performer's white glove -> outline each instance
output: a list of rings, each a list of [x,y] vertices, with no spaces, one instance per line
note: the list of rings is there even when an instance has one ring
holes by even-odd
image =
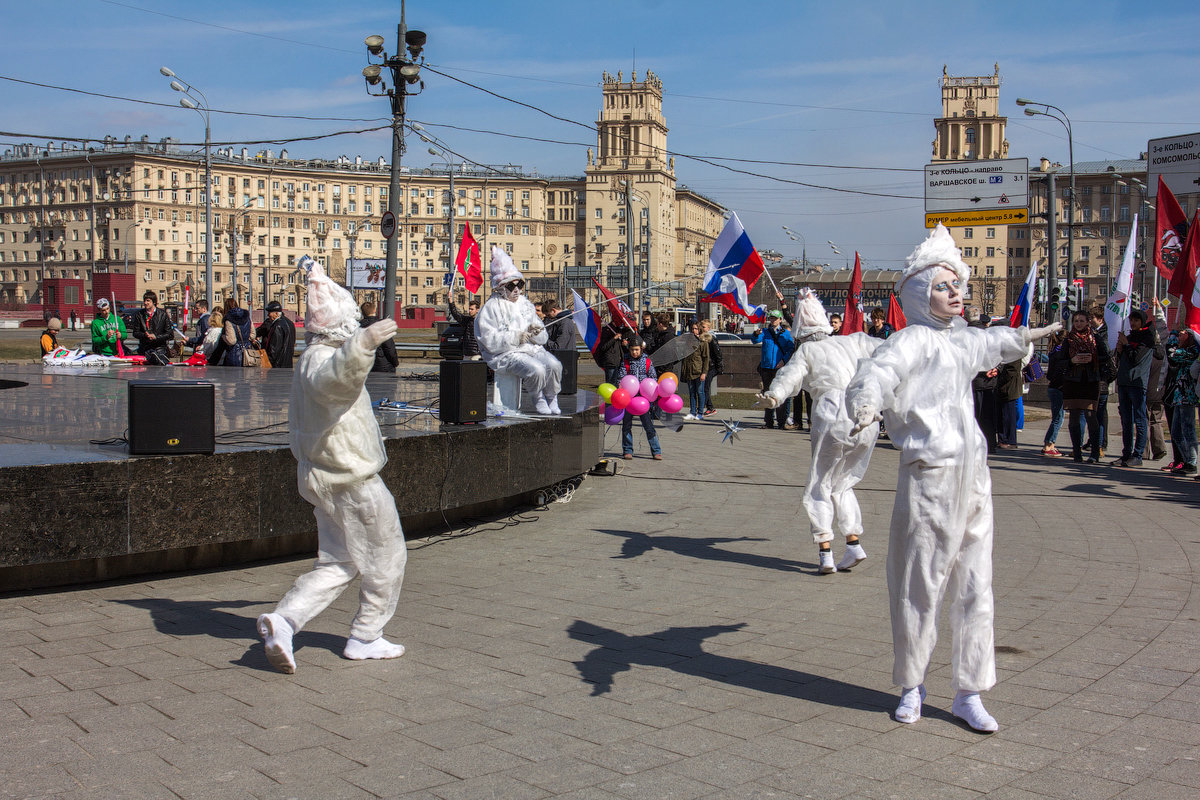
[[[1037,341],[1059,332],[1063,329],[1063,323],[1060,321],[1056,321],[1050,325],[1042,327],[1029,329],[1029,338],[1030,342]]]
[[[760,392],[756,394],[760,401],[766,408],[771,409],[777,408],[780,404],[778,400],[773,396],[764,392]]]
[[[877,408],[869,405],[861,408],[855,414],[855,423],[850,432],[852,436],[856,435],[863,430],[882,420],[882,416]]]
[[[363,329],[363,335],[364,343],[367,348],[373,350],[392,338],[396,335],[398,327],[394,319],[385,318]]]

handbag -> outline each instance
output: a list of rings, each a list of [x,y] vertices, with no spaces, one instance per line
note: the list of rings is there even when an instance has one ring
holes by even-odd
[[[259,367],[264,360],[262,351],[252,346],[252,344],[243,340],[239,325],[233,324],[237,338],[237,342],[236,346],[241,349],[242,359],[242,366],[246,368]]]

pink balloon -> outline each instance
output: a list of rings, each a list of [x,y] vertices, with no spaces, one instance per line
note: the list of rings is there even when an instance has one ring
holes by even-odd
[[[649,411],[650,405],[650,401],[645,397],[640,395],[631,398],[627,407],[628,412],[635,416],[639,416]]]
[[[678,383],[676,379],[670,377],[666,377],[661,380],[658,385],[658,396],[664,399],[674,394],[678,388]]]
[[[621,423],[625,415],[625,411],[610,405],[604,410],[604,419],[607,424],[612,425]]]
[[[666,397],[661,397],[658,401],[660,407],[667,413],[675,413],[681,410],[683,406],[683,400],[681,396],[676,393]]]
[[[647,377],[641,381],[639,391],[640,395],[649,401],[656,399],[658,390],[658,383],[655,379]]]
[[[623,388],[619,388],[612,393],[608,401],[612,407],[623,411],[629,403],[631,399],[630,393]]]
[[[623,389],[631,396],[636,395],[639,390],[640,383],[636,376],[631,375],[627,375],[619,381],[619,388]]]

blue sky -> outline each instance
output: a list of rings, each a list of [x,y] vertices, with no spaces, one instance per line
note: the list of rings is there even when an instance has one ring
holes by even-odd
[[[885,167],[895,171],[726,163],[767,176],[901,197],[880,197],[810,188],[730,172],[680,156],[676,160],[677,180],[737,211],[758,248],[801,254],[779,227],[786,224],[805,236],[810,259],[840,264],[826,240],[882,266],[896,265],[924,234],[920,172],[930,157],[943,63],[953,75],[987,75],[1000,63],[1002,109],[1009,117],[1010,156],[1068,161],[1065,132],[1054,120],[1024,117],[1013,101],[1020,95],[1056,104],[1071,114],[1077,161],[1138,156],[1150,138],[1200,131],[1200,96],[1195,39],[1200,13],[1191,3],[1075,2],[711,2],[707,0],[611,0],[605,3],[409,0],[406,20],[429,35],[425,58],[438,70],[576,122],[593,123],[599,110],[601,73],[651,69],[663,79],[670,149],[680,154],[825,165]],[[197,113],[183,109],[157,69],[164,63],[205,92],[214,109],[337,119],[299,120],[213,114],[213,141],[226,142],[305,137],[386,124],[387,102],[366,95],[359,70],[366,64],[363,37],[376,32],[394,44],[401,3],[263,2],[216,0],[202,4],[145,0],[65,0],[49,3],[5,3],[0,76],[168,104],[159,106],[92,97],[0,80],[0,130],[29,136],[0,136],[2,143],[111,135],[203,141],[203,125]],[[425,93],[410,100],[409,113],[454,150],[482,164],[517,164],[543,175],[581,175],[595,136],[583,128],[494,97],[427,71]],[[285,144],[292,156],[388,155],[387,131]],[[423,167],[433,160],[414,138],[405,163]],[[504,137],[500,133],[572,143],[555,144]]]

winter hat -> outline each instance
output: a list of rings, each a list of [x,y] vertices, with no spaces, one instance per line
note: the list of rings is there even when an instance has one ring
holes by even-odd
[[[936,267],[944,267],[954,272],[965,286],[970,276],[970,268],[961,258],[960,252],[946,228],[940,222],[924,241],[916,247],[906,261],[907,265],[897,282],[895,290],[909,324],[915,324],[938,328],[948,327],[950,323],[933,315],[930,310],[930,296],[933,280],[939,271]]]
[[[109,301],[105,298],[101,297],[96,301],[96,307],[100,309],[109,309],[110,305]]]
[[[298,264],[308,271],[307,286],[307,306],[305,314],[305,337],[320,337],[335,341],[343,341],[350,338],[359,328],[360,311],[352,295],[335,282],[330,279],[321,265],[308,256],[303,256]]]
[[[803,339],[818,333],[832,334],[832,328],[828,321],[824,306],[815,293],[809,287],[804,287],[799,290],[797,307],[794,316],[798,326],[797,333]]]
[[[491,281],[493,290],[497,289],[502,285],[513,280],[523,280],[523,276],[517,268],[511,258],[500,246],[492,245],[492,256],[490,268],[491,272]]]

